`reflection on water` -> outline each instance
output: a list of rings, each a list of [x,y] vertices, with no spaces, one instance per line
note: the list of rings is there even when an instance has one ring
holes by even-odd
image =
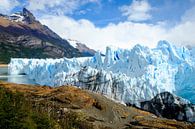
[[[0,75],[7,75],[8,73],[8,68],[6,67],[0,67]]]
[[[36,84],[35,81],[32,80],[27,77],[27,75],[8,75],[8,68],[6,67],[0,67],[0,80],[3,81],[14,83],[21,84]]]

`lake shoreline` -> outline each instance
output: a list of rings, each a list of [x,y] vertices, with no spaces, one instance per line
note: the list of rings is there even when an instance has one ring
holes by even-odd
[[[0,67],[8,67],[8,64],[0,64]]]
[[[29,79],[27,75],[10,75],[8,72],[8,65],[6,64],[0,64],[0,81],[8,82],[12,83],[21,84],[33,84],[33,85],[37,83],[33,80],[31,79]]]

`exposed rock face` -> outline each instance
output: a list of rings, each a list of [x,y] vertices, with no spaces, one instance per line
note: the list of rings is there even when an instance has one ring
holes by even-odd
[[[168,92],[164,92],[155,96],[152,100],[143,102],[141,102],[141,108],[145,110],[153,113],[159,116],[160,116],[172,119],[183,120],[193,122],[195,122],[195,105],[191,104],[188,101],[174,95]]]
[[[10,16],[0,15],[0,63],[3,62],[9,62],[10,57],[16,57],[37,58],[44,58],[48,57],[52,58],[69,57],[75,57],[82,56],[80,52],[75,48],[70,45],[67,41],[63,39],[54,32],[47,27],[48,26],[43,25],[38,21],[35,18],[31,12],[24,8],[22,12],[17,13],[13,14]]]
[[[79,52],[80,52],[85,56],[94,56],[96,52],[96,51],[90,48],[84,44],[76,40],[68,39],[68,42],[75,48],[79,50]]]
[[[32,13],[25,8],[23,10],[23,15],[25,19],[26,22],[30,24],[34,22],[36,22],[35,18]]]

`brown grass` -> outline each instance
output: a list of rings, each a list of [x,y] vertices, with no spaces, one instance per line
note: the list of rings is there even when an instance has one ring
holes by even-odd
[[[50,98],[52,95],[53,99],[54,99],[60,102],[66,103],[69,102],[69,103],[77,105],[80,108],[84,108],[94,105],[92,104],[96,102],[95,101],[86,91],[82,91],[81,89],[75,87],[69,86],[63,86],[54,88],[46,86],[39,86],[15,84],[10,84],[3,82],[1,82],[0,86],[2,86],[13,92],[18,92],[25,93],[26,96],[37,96],[45,98]]]
[[[8,64],[0,64],[0,67],[8,67]]]
[[[76,87],[70,86],[63,86],[54,88],[46,86],[23,85],[16,84],[3,82],[0,81],[0,86],[7,89],[12,92],[19,92],[24,93],[25,96],[29,98],[36,103],[42,105],[44,110],[44,107],[50,107],[54,106],[54,108],[60,109],[67,109],[67,111],[76,111],[74,112],[80,111],[89,117],[93,118],[93,122],[97,124],[98,121],[100,126],[101,124],[108,125],[113,128],[117,128],[127,125],[127,129],[132,128],[141,128],[174,129],[194,129],[195,125],[185,122],[181,122],[173,120],[166,119],[155,117],[151,117],[155,115],[132,107],[126,107],[122,105],[112,102],[99,95],[96,95],[84,90],[82,90]]]
[[[179,129],[177,128],[181,129],[188,128],[190,127],[184,124],[176,122],[178,121],[163,120],[156,119],[150,120],[144,119],[140,117],[136,117],[135,119],[137,119],[137,123],[138,121],[137,125],[149,127],[153,128],[157,128],[170,129]]]

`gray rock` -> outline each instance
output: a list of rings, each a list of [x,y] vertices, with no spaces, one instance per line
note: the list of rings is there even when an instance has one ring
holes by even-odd
[[[143,109],[147,111],[151,112],[157,115],[158,116],[164,117],[172,119],[187,121],[191,122],[195,122],[195,105],[192,104],[188,101],[182,98],[178,97],[175,95],[168,92],[164,92],[157,95],[152,99],[149,101],[147,101],[141,102],[141,109]]]

